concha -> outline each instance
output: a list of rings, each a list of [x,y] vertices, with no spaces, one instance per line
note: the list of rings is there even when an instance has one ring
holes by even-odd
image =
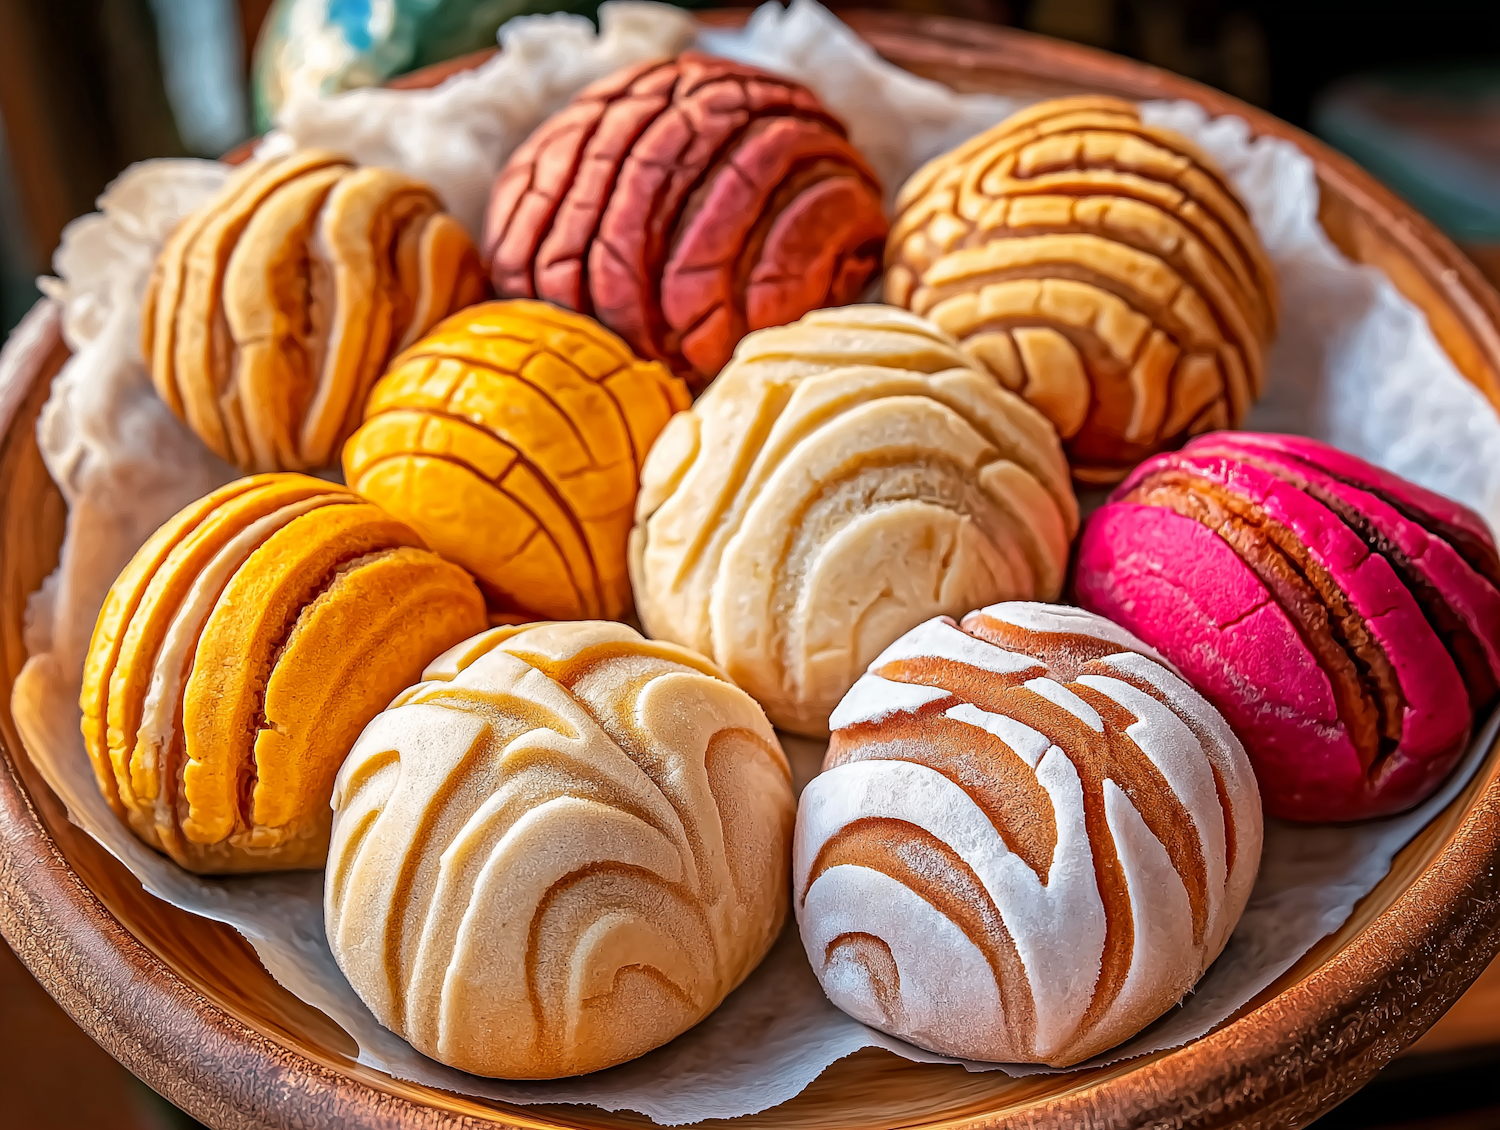
[[[887,252],[886,299],[932,319],[1003,382],[1041,410],[1058,427],[1076,478],[1085,483],[1115,483],[1140,459],[1212,428],[1238,427],[1262,389],[1266,350],[1276,328],[1276,280],[1258,233],[1229,180],[1211,159],[1183,136],[1145,123],[1135,105],[1115,98],[1087,96],[1054,100],[1028,108],[926,165],[901,190]]]
[[[541,302],[518,300],[480,303],[448,318],[395,359],[367,398],[364,423],[343,448],[346,482],[418,530],[434,549],[473,572],[494,611],[509,618],[620,618],[629,612],[631,601],[625,558],[642,462],[670,416],[690,404],[686,386],[657,362],[638,359],[621,339],[590,318]]]
[[[1073,608],[1017,602],[923,623],[881,654],[835,711],[824,770],[801,794],[794,847],[793,900],[807,956],[830,999],[857,1019],[933,1051],[978,1060],[1072,1065],[1123,1042],[1180,1000],[1223,949],[1247,901],[1258,868],[1263,834],[1259,796],[1246,754],[1224,719],[1150,648],[1104,618]]]
[[[856,301],[879,270],[887,227],[879,181],[838,122],[807,87],[735,61],[691,51],[623,69],[583,90],[517,148],[494,184],[482,243],[498,296],[543,299],[600,319],[643,357],[662,361],[698,391],[722,368],[746,332],[791,321],[812,309]]]
[[[154,266],[142,315],[142,352],[160,396],[217,456],[248,472],[324,468],[337,460],[340,443],[359,423],[365,396],[390,357],[452,311],[484,298],[487,285],[475,245],[430,187],[392,169],[356,166],[338,154],[313,150],[249,162],[232,173],[216,196],[185,218],[169,236]]]
[[[341,969],[377,1017],[426,1055],[478,1075],[551,1079],[605,1068],[662,1045],[705,1017],[762,960],[785,920],[793,801],[788,763],[760,707],[703,658],[675,645],[649,641],[621,623],[573,622],[493,629],[451,649],[365,730],[339,775],[326,888],[327,935]]]
[[[194,872],[221,873],[322,867],[331,823],[328,803],[339,766],[365,724],[420,675],[425,663],[485,624],[484,601],[470,576],[427,549],[415,532],[343,487],[301,474],[278,473],[238,480],[183,509],[150,538],[116,579],[100,612],[86,660],[81,697],[83,735],[104,797],[140,838]]]
[[[885,306],[858,306],[815,312],[796,324],[750,334],[710,390],[666,427],[646,463],[629,556],[636,608],[648,633],[708,654],[759,701],[777,726],[805,735],[825,735],[828,714],[870,660],[901,633],[928,618],[1005,598],[1056,598],[1062,587],[1078,510],[1056,434],[1041,415],[966,357],[952,338],[908,312]]]

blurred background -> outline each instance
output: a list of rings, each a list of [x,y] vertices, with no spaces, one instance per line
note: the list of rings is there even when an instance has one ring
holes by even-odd
[[[516,14],[563,10],[593,14],[586,0],[16,0],[0,0],[0,338],[30,308],[65,223],[88,210],[110,179],[133,160],[162,155],[215,156],[265,128],[288,92],[365,86],[493,43],[496,27]],[[1126,54],[1223,89],[1317,134],[1349,154],[1425,212],[1500,281],[1500,4],[1492,0],[1086,0],[871,0],[830,7],[897,8],[1004,23]],[[127,1074],[73,1025],[4,946],[0,948],[0,1125],[34,1129],[110,1127],[114,1130],[159,1130],[196,1125]],[[1466,1024],[1491,1026],[1500,1009],[1500,976],[1493,969],[1437,1032],[1320,1124],[1318,1129],[1457,1130],[1500,1125],[1500,1097],[1494,1087],[1500,1048],[1472,1047]]]
[[[514,15],[539,11],[594,12],[592,0],[0,0],[0,330],[9,329],[35,298],[33,276],[46,270],[64,223],[91,207],[108,180],[131,161],[154,155],[216,155],[268,125],[280,100],[297,89],[326,91],[372,83],[493,43],[496,27]],[[1374,170],[1500,275],[1500,5],[1486,0],[1374,0],[1356,6],[1339,0],[870,0],[846,5],[940,12],[1016,26],[1116,51],[1222,88],[1328,139]]]

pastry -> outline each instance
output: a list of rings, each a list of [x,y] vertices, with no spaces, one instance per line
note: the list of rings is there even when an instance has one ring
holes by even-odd
[[[1236,728],[1256,769],[1269,814],[1297,820],[1349,820],[1398,812],[1427,797],[1450,772],[1466,745],[1475,713],[1494,704],[1500,672],[1500,558],[1482,519],[1467,509],[1316,441],[1293,436],[1215,433],[1141,465],[1090,520],[1081,544],[1075,587],[1080,603],[1123,624],[1171,659]]]
[[[340,443],[358,423],[365,395],[389,357],[453,310],[482,299],[487,286],[474,244],[429,187],[391,169],[356,167],[334,153],[308,151],[246,163],[233,173],[217,196],[181,222],[168,239],[151,275],[143,313],[143,353],[160,396],[219,457],[249,472],[323,468],[336,460]]]
[[[637,612],[648,633],[708,654],[759,701],[777,726],[800,734],[825,735],[828,713],[872,658],[901,633],[934,614],[957,613],[990,600],[1017,597],[1057,597],[1063,582],[1078,510],[1056,434],[1041,415],[966,359],[953,340],[909,313],[889,307],[858,306],[812,313],[794,326],[758,331],[741,342],[733,361],[692,409],[671,420],[646,462],[629,555]]]
[[[944,616],[915,627],[879,655],[834,712],[824,770],[801,794],[794,843],[793,898],[804,947],[829,999],[867,1024],[936,1052],[977,1060],[1074,1065],[1124,1041],[1183,998],[1222,950],[1245,906],[1259,866],[1263,824],[1255,780],[1244,751],[1226,722],[1151,648],[1107,620],[1071,607],[1007,602],[971,613],[959,624]]]
[[[116,580],[100,613],[86,660],[81,698],[83,735],[102,791],[114,810],[141,839],[193,872],[222,873],[321,867],[327,850],[333,777],[362,728],[439,653],[485,625],[483,599],[467,574],[428,551],[412,531],[343,487],[303,475],[280,473],[238,480],[183,509],[150,538]]]
[[[501,297],[540,298],[595,317],[626,339],[640,356],[663,361],[698,390],[720,370],[745,332],[792,321],[811,309],[855,301],[878,272],[887,228],[877,177],[846,138],[845,129],[804,86],[750,67],[692,51],[624,69],[584,90],[515,151],[494,185],[482,243],[496,292]]]
[[[921,168],[902,189],[887,251],[886,299],[924,315],[955,336],[1006,385],[1043,411],[1058,429],[1079,482],[1116,483],[1139,460],[1205,430],[1237,426],[1262,389],[1265,351],[1276,326],[1276,281],[1258,235],[1228,180],[1206,155],[1177,133],[1145,124],[1133,103],[1089,95],[1046,102],[1023,111]]]
[[[476,1074],[509,1078],[552,1078],[590,1072],[633,1058],[672,1039],[710,1013],[763,958],[786,918],[789,846],[795,809],[787,761],[760,707],[703,658],[675,645],[648,641],[625,625],[595,621],[496,628],[452,648],[367,728],[341,771],[334,795],[334,830],[325,882],[327,937],[343,972],[380,1021],[433,1059]]]
[[[686,386],[658,363],[638,360],[618,337],[590,319],[534,300],[484,303],[452,316],[396,359],[369,396],[364,423],[344,448],[343,463],[347,483],[417,530],[436,551],[473,572],[495,612],[528,619],[619,618],[631,604],[625,554],[642,461],[667,420],[690,403]]]

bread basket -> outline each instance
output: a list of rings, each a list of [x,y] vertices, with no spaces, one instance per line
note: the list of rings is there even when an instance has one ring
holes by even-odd
[[[329,1020],[278,987],[234,930],[163,905],[73,824],[28,760],[9,712],[11,684],[26,658],[23,631],[26,598],[55,565],[64,527],[64,505],[36,450],[35,424],[52,376],[66,359],[56,306],[43,300],[14,333],[0,360],[0,913],[0,932],[72,1017],[132,1071],[197,1118],[215,1127],[607,1127],[649,1125],[642,1117],[581,1107],[505,1107],[402,1082],[358,1063],[352,1041]],[[1343,926],[1225,1026],[1186,1047],[1094,1070],[1018,1079],[909,1062],[867,1050],[837,1064],[795,1100],[742,1122],[791,1130],[854,1127],[1302,1126],[1350,1094],[1439,1019],[1500,948],[1500,754],[1492,748],[1470,785],[1397,857],[1393,869]],[[844,17],[881,55],[904,68],[963,90],[1048,95],[1098,90],[1131,98],[1187,98],[1301,146],[1318,169],[1322,226],[1344,254],[1381,271],[1421,310],[1458,370],[1500,407],[1500,298],[1444,236],[1361,170],[1308,136],[1226,95],[1145,66],[1084,48],[957,20],[890,13],[850,13]],[[480,55],[425,71],[402,85],[433,85]],[[711,22],[739,22],[743,14],[714,13]]]

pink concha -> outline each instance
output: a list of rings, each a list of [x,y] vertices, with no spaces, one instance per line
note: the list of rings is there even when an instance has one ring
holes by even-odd
[[[1464,554],[1472,566],[1493,584],[1500,585],[1500,556],[1492,534],[1483,518],[1470,508],[1335,447],[1307,437],[1275,433],[1219,432],[1199,436],[1184,449],[1190,451],[1199,446],[1219,446],[1281,453],[1320,469],[1330,476],[1384,497],[1389,502],[1411,512],[1413,520],[1434,528],[1432,532],[1439,536],[1459,535],[1470,551]]]
[[[1186,448],[1187,454],[1251,459],[1296,486],[1363,518],[1370,528],[1405,560],[1407,567],[1431,589],[1430,595],[1415,594],[1430,622],[1443,614],[1432,606],[1435,598],[1451,608],[1473,639],[1464,646],[1477,649],[1488,672],[1462,669],[1472,705],[1483,706],[1491,699],[1500,680],[1500,591],[1478,571],[1439,533],[1431,533],[1370,488],[1377,474],[1393,480],[1398,487],[1413,487],[1378,469],[1364,465],[1371,473],[1357,480],[1351,475],[1335,476],[1309,460],[1332,449],[1302,437],[1220,432],[1201,437]],[[1463,521],[1486,544],[1491,544],[1482,519],[1465,508],[1415,487],[1411,489],[1442,502],[1446,513]],[[1346,467],[1363,462],[1345,455]]]
[[[1252,463],[1183,453],[1165,456],[1163,462],[1220,485],[1263,508],[1269,517],[1291,530],[1342,591],[1394,668],[1405,703],[1400,742],[1379,770],[1383,777],[1404,760],[1456,759],[1469,730],[1470,716],[1467,692],[1450,653],[1429,624],[1412,595],[1383,556],[1372,552],[1335,513],[1305,492]]]
[[[1224,716],[1251,754],[1267,814],[1290,819],[1352,819],[1366,814],[1368,784],[1361,761],[1339,718],[1330,682],[1289,619],[1256,576],[1223,539],[1195,521],[1159,507],[1122,502],[1106,505],[1088,522],[1081,541],[1075,583],[1079,604],[1121,625],[1163,653]]]

